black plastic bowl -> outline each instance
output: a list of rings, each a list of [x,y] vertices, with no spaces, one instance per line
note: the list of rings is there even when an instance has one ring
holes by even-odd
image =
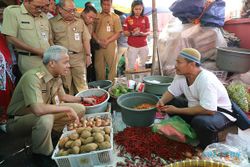
[[[144,103],[146,103],[156,105],[156,104],[158,101],[158,97],[154,95],[146,93],[131,92],[120,96],[118,97],[117,102],[121,109],[122,119],[125,124],[129,126],[138,127],[145,127],[149,126],[154,123],[155,116],[156,112],[156,107],[155,107],[148,109],[144,109],[140,110],[136,109],[133,108]]]
[[[89,88],[98,88],[98,87],[102,89],[105,89],[107,92],[108,90],[112,85],[112,81],[108,80],[99,80],[97,81],[89,82],[88,84]]]

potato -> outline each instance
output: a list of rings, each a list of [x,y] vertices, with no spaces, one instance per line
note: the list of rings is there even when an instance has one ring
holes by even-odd
[[[94,140],[97,142],[103,142],[104,140],[104,136],[99,132],[97,132],[94,136]]]
[[[83,145],[84,144],[92,143],[94,141],[94,137],[89,137],[83,141]]]
[[[108,117],[107,119],[105,119],[104,123],[103,121],[103,126],[109,126],[111,121],[110,120]]]
[[[111,131],[110,127],[105,127],[104,130],[106,134],[110,134],[111,132]]]
[[[62,155],[64,151],[64,149],[60,149],[57,154],[57,156],[62,156]]]
[[[76,146],[72,147],[69,151],[69,153],[74,154],[79,154],[80,152],[80,147],[79,146]]]
[[[105,135],[105,131],[103,130],[102,130],[98,133],[100,133],[104,136]]]
[[[83,130],[81,134],[81,137],[85,139],[91,136],[91,132],[87,130]]]
[[[105,142],[100,143],[99,145],[99,149],[102,149],[100,150],[111,148],[111,146],[110,142],[105,141]]]
[[[70,139],[75,140],[78,138],[79,138],[79,134],[75,132],[69,135],[69,137]]]
[[[73,140],[70,140],[66,142],[64,147],[67,148],[71,148],[71,144],[73,143]]]
[[[93,133],[98,132],[100,132],[102,130],[98,127],[93,127],[91,132]]]
[[[104,136],[105,141],[111,142],[110,141],[110,136],[106,134]]]
[[[87,127],[84,129],[91,132],[92,130],[92,128],[91,127]]]
[[[77,128],[76,131],[79,135],[81,134],[84,129],[85,131],[85,128],[83,127],[79,127],[81,128]]]
[[[59,142],[59,148],[63,148],[65,144],[69,139],[68,137],[64,137],[60,139]]]
[[[86,152],[95,151],[98,147],[99,146],[95,143],[91,143],[87,144],[83,146],[81,146],[80,150],[81,154],[82,152]]]
[[[62,152],[61,155],[62,156],[66,156],[70,153],[68,152],[70,151],[66,150]]]
[[[72,142],[71,147],[72,148],[75,146],[79,146],[77,147],[81,146],[81,140],[80,139],[76,139],[76,140]]]

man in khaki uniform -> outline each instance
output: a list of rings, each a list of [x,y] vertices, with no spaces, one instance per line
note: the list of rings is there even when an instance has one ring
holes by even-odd
[[[49,23],[46,15],[42,11],[43,7],[48,4],[48,0],[26,0],[21,6],[15,5],[8,6],[4,11],[4,16],[2,28],[2,33],[6,35],[8,41],[12,43],[15,47],[18,53],[18,65],[20,70],[22,74],[31,68],[36,67],[42,64],[42,56],[44,51],[49,47],[51,43],[50,38],[51,40],[51,32]]]
[[[83,116],[85,112],[85,107],[81,104],[77,103],[84,101],[92,104],[95,100],[92,98],[85,98],[77,97],[65,94],[60,76],[66,74],[69,69],[69,57],[67,53],[68,50],[62,46],[54,45],[45,51],[43,58],[43,64],[44,64],[25,73],[20,80],[14,92],[12,99],[8,108],[8,114],[14,116],[14,119],[8,121],[7,126],[7,132],[14,135],[20,135],[24,136],[32,134],[32,150],[34,154],[51,155],[53,148],[51,136],[52,130],[59,132],[61,132],[64,126],[68,123],[79,121],[79,118]],[[68,103],[62,103],[64,102],[70,102]]]
[[[100,0],[101,5],[102,9],[102,12],[98,14],[95,26],[94,27],[93,38],[98,42],[101,47],[101,49],[97,50],[95,54],[95,64],[96,74],[97,80],[102,80],[106,79],[106,64],[108,65],[109,71],[108,79],[112,81],[115,77],[117,73],[117,67],[118,61],[116,51],[117,53],[117,40],[119,37],[122,30],[121,22],[120,21],[119,16],[111,12],[112,0]]]
[[[93,30],[93,24],[96,18],[97,14],[97,10],[92,6],[88,6],[82,11],[81,16],[81,17],[83,20],[88,29],[89,32],[92,36]]]
[[[73,95],[83,90],[88,89],[86,78],[86,62],[88,65],[91,60],[90,53],[90,41],[91,37],[89,33],[87,28],[84,23],[83,20],[75,15],[75,6],[73,0],[60,0],[58,7],[59,14],[55,17],[50,20],[53,37],[53,42],[58,45],[64,46],[69,50],[70,62],[70,71],[67,76],[63,80],[65,89],[69,91],[69,94]]]

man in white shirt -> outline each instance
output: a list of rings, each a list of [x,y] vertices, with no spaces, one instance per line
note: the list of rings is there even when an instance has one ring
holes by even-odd
[[[217,111],[217,107],[223,108],[227,110],[232,112],[232,106],[227,92],[224,86],[219,80],[213,73],[201,68],[200,63],[201,56],[199,52],[192,48],[184,48],[180,53],[176,61],[176,75],[173,81],[169,87],[157,104],[157,106],[161,112],[170,114],[171,115],[177,115],[181,116],[184,120],[191,124],[192,128],[194,128],[198,136],[200,143],[200,147],[205,148],[209,144],[216,142],[218,142],[218,132],[222,130],[226,127],[230,125],[236,119],[231,116],[227,114]],[[177,98],[175,98],[184,95],[187,101],[186,103]]]

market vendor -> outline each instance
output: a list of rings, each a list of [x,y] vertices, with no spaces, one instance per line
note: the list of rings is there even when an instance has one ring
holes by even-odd
[[[96,101],[92,98],[85,98],[72,96],[65,93],[62,85],[61,76],[66,74],[70,68],[69,61],[68,50],[61,46],[55,45],[48,48],[43,55],[43,65],[39,67],[30,70],[23,75],[18,84],[15,90],[8,108],[8,114],[14,117],[13,119],[8,121],[6,129],[9,134],[17,136],[27,136],[31,134],[32,138],[32,151],[34,155],[40,154],[46,156],[51,155],[53,148],[51,136],[52,131],[61,132],[64,126],[69,123],[80,120],[78,119],[83,116],[85,112],[85,107],[81,104],[77,104],[84,101],[92,104]]]
[[[217,108],[220,107],[232,112],[232,106],[227,92],[225,88],[218,78],[211,72],[200,67],[201,65],[201,57],[200,53],[196,49],[190,48],[186,48],[182,50],[177,58],[175,68],[177,74],[168,89],[160,99],[157,104],[157,108],[163,113],[167,113],[170,115],[177,115],[181,116],[184,120],[191,124],[192,128],[194,128],[198,136],[200,143],[199,147],[204,148],[211,143],[218,142],[218,132],[231,125],[236,119],[227,114],[217,111]],[[184,94],[186,101],[180,99],[182,98],[176,98]]]

